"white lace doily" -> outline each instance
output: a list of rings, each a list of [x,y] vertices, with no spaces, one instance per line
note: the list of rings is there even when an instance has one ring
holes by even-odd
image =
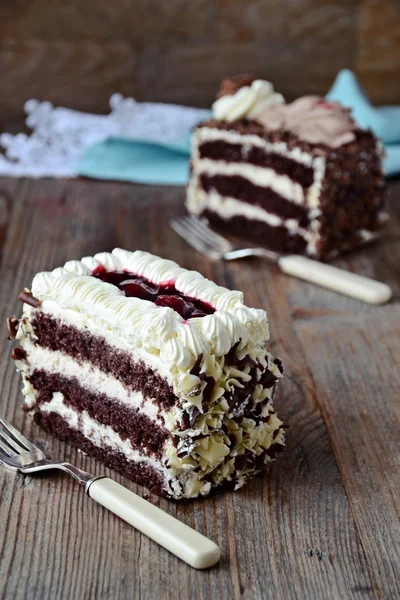
[[[26,124],[33,132],[29,135],[22,133],[15,135],[4,133],[0,135],[0,150],[3,149],[4,155],[0,154],[0,175],[20,177],[73,177],[78,174],[76,166],[88,147],[93,144],[103,141],[109,137],[116,137],[168,144],[177,142],[185,138],[194,125],[209,115],[209,111],[182,106],[157,103],[139,103],[131,98],[124,98],[119,94],[114,94],[110,100],[111,112],[107,115],[97,115],[85,113],[61,107],[54,107],[50,102],[33,100],[26,101],[25,108],[27,115]]]

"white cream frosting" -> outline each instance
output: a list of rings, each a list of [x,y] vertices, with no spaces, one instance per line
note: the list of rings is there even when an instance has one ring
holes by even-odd
[[[232,95],[225,95],[216,100],[212,106],[213,114],[216,119],[223,120],[230,122],[243,118],[252,118],[254,114],[264,109],[269,106],[283,104],[285,101],[282,95],[275,92],[274,87],[270,82],[257,79],[252,82],[250,86],[244,86],[239,89]]]
[[[156,354],[169,369],[177,368],[186,370],[195,363],[199,355],[203,354],[204,360],[209,354],[223,355],[228,339],[231,347],[238,342],[256,345],[264,344],[269,336],[267,316],[264,310],[249,308],[244,305],[242,292],[227,290],[204,278],[199,273],[185,270],[175,263],[141,251],[131,252],[115,248],[112,253],[104,253],[77,261],[70,261],[62,268],[37,274],[32,283],[32,294],[42,302],[44,311],[48,302],[55,302],[62,307],[85,315],[89,322],[94,321],[105,333],[112,332],[128,342],[142,348],[151,354]],[[185,320],[171,308],[157,306],[151,302],[132,297],[126,297],[117,287],[99,280],[90,275],[95,268],[102,265],[109,271],[127,271],[143,276],[157,284],[174,280],[176,289],[182,293],[210,303],[217,311],[208,318]],[[228,327],[225,319],[220,317],[219,312],[227,312],[230,318]],[[218,340],[225,340],[223,346]]]

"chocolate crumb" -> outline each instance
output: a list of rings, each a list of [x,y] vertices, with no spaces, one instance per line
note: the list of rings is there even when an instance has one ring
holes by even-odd
[[[7,327],[9,334],[8,339],[14,340],[16,337],[17,332],[19,323],[19,319],[16,318],[14,314],[7,319]]]
[[[21,302],[26,303],[34,307],[35,308],[39,307],[41,304],[41,302],[31,294],[31,292],[24,290],[19,294],[18,298]]]

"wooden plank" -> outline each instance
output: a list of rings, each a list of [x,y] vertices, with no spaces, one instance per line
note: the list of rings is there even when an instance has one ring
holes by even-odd
[[[185,1],[125,0],[88,2],[77,0],[62,4],[47,0],[0,3],[0,70],[2,81],[2,93],[0,97],[0,117],[8,119],[22,117],[24,100],[33,97],[49,100],[57,104],[94,112],[107,112],[109,96],[116,91],[142,100],[164,101],[207,107],[213,100],[221,79],[230,74],[250,71],[271,80],[289,101],[303,94],[325,94],[339,69],[346,67],[355,69],[375,104],[400,102],[397,82],[400,74],[397,57],[400,49],[399,8],[395,0],[362,0],[356,4],[341,0],[322,4],[316,0],[289,2],[252,0],[245,5],[239,0],[207,0]]]
[[[317,389],[318,403],[322,410],[356,525],[361,538],[375,592],[383,598],[400,597],[400,495],[400,476],[398,451],[400,416],[399,374],[400,368],[400,339],[399,304],[395,310],[386,312],[386,318],[368,314],[358,318],[327,318],[315,324],[312,319],[298,321],[297,328]]]
[[[398,104],[400,100],[400,90],[397,84],[400,74],[399,56],[400,52],[400,4],[394,0],[362,0],[359,4],[358,32],[357,41],[357,72],[368,93],[376,104]]]
[[[328,47],[323,47],[319,53],[319,61],[315,61],[314,49],[307,44],[288,44],[282,40],[274,40],[267,37],[262,40],[242,44],[221,42],[217,44],[182,46],[161,43],[143,47],[139,51],[137,76],[138,86],[137,98],[141,100],[181,103],[196,106],[209,107],[214,100],[221,80],[228,75],[237,73],[252,72],[263,78],[273,81],[277,90],[281,91],[287,100],[292,100],[302,94],[325,94],[329,89],[337,72],[343,65],[343,57],[347,52],[336,52],[332,55]]]
[[[398,6],[394,0],[362,0],[357,5],[341,0],[322,5],[315,0],[288,2],[253,0],[244,7],[240,0],[199,0],[190,3],[183,0],[165,2],[150,0],[89,3],[77,0],[60,5],[48,0],[23,1],[16,3],[3,3],[0,7],[0,68],[3,92],[0,98],[0,115],[9,119],[21,117],[23,102],[30,97],[46,98],[56,103],[94,112],[107,112],[109,95],[117,91],[140,99],[180,103],[206,107],[212,103],[221,78],[233,73],[251,71],[272,81],[289,101],[305,93],[325,94],[339,69],[348,67],[356,70],[375,103],[394,103],[400,100],[397,83],[399,72],[397,57],[400,43]]]
[[[11,119],[20,117],[23,113],[24,102],[31,98],[50,101],[58,105],[94,112],[109,112],[109,98],[116,91],[128,96],[135,96],[135,51],[132,43],[119,41],[103,42],[77,42],[59,41],[45,42],[41,39],[24,41],[4,40],[0,40],[0,68],[2,87],[0,106],[1,119]]]
[[[289,100],[304,94],[325,94],[329,89],[339,68],[354,66],[355,48],[355,10],[347,3],[335,3],[329,6],[314,2],[283,3],[279,2],[254,2],[247,10],[243,10],[243,3],[220,0],[215,43],[170,44],[165,38],[151,46],[145,46],[139,51],[138,74],[139,93],[150,100],[160,98],[164,101],[187,103],[208,106],[214,98],[221,79],[230,74],[245,72],[254,72],[260,77],[273,81],[277,89]],[[176,80],[181,84],[177,87]]]
[[[278,536],[274,527],[270,541],[272,551],[269,555],[273,571],[273,580],[277,587],[274,592],[277,598],[322,598],[327,597],[338,598],[353,597],[359,588],[371,586],[364,559],[362,548],[354,527],[329,441],[329,436],[319,410],[314,383],[306,361],[302,347],[291,322],[291,308],[286,298],[286,279],[279,276],[274,269],[261,262],[243,264],[236,263],[229,266],[237,288],[246,290],[246,297],[250,295],[252,304],[268,309],[272,332],[272,351],[280,355],[286,367],[286,378],[279,401],[279,410],[288,424],[288,450],[273,467],[274,480],[276,474],[276,487],[268,486],[263,491],[268,502],[267,523],[277,523]],[[290,573],[290,577],[282,582],[282,572]]]
[[[7,235],[13,209],[12,196],[18,186],[18,181],[14,180],[7,185],[7,187],[3,188],[0,180],[0,251],[2,251]]]
[[[106,0],[98,0],[94,3],[83,0],[72,0],[66,4],[56,4],[51,0],[23,0],[16,3],[5,2],[0,5],[0,38],[11,38],[23,41],[38,39],[49,41],[63,40],[72,42],[91,41],[152,41],[156,38],[169,36],[176,41],[200,38],[204,43],[209,39],[215,27],[217,16],[217,0],[197,0],[191,3],[184,0],[174,0],[167,2],[160,0],[116,0],[111,3]]]
[[[258,261],[227,265],[209,262],[190,249],[166,227],[168,217],[184,212],[182,189],[98,183],[87,181],[2,181],[0,188],[12,198],[13,209],[4,247],[0,294],[1,319],[17,309],[16,295],[37,271],[58,266],[66,260],[118,246],[151,250],[202,272],[219,283],[245,289],[248,303],[268,309],[272,328],[272,350],[283,358],[287,371],[278,404],[280,414],[289,425],[287,449],[267,475],[235,493],[228,493],[203,501],[178,504],[150,496],[151,501],[215,539],[221,546],[224,558],[219,566],[207,572],[196,572],[84,496],[75,482],[62,475],[25,479],[0,470],[0,522],[7,526],[0,529],[0,596],[16,598],[155,598],[163,590],[163,599],[179,597],[264,599],[379,598],[394,592],[382,535],[374,546],[366,525],[377,518],[388,527],[392,514],[380,518],[380,505],[363,497],[362,482],[351,483],[355,453],[350,449],[348,462],[340,443],[347,448],[349,432],[343,434],[332,415],[343,410],[345,399],[338,397],[332,376],[328,371],[328,362],[347,377],[351,377],[340,353],[336,364],[335,335],[318,312],[310,331],[301,311],[291,317],[295,306],[312,310],[306,284],[281,276],[271,267]],[[144,490],[44,433],[20,410],[20,380],[9,359],[10,346],[3,340],[0,345],[0,378],[3,400],[2,413],[42,446],[49,455],[68,460],[96,474],[106,473],[133,490]],[[353,367],[374,383],[378,367],[376,346],[353,356]],[[354,306],[343,305],[340,297],[324,292],[334,319],[346,319],[346,330],[360,318]],[[367,322],[372,331],[380,332],[383,313]],[[382,478],[363,464],[372,485],[382,484]],[[389,393],[394,380],[380,380],[381,396]],[[385,423],[386,418],[377,402],[373,413]],[[361,427],[356,408],[350,429]],[[357,492],[366,515],[358,514]],[[378,546],[384,557],[373,566]],[[367,439],[356,431],[362,450]],[[359,407],[365,388],[353,401]],[[315,338],[318,358],[310,349]],[[391,508],[385,487],[384,504]],[[367,370],[372,360],[372,381]],[[380,536],[376,523],[372,531]],[[385,534],[394,541],[391,531]]]

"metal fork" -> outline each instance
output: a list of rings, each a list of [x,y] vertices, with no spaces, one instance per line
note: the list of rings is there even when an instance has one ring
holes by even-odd
[[[281,255],[268,249],[259,247],[237,248],[228,240],[215,232],[202,221],[196,217],[190,215],[170,221],[170,227],[190,245],[203,254],[213,260],[234,260],[252,257],[261,257],[279,266],[282,272],[328,289],[370,304],[382,304],[390,300],[392,293],[391,288],[387,285],[369,278],[352,273],[327,264],[323,263],[298,255]]]
[[[31,442],[9,423],[0,417],[0,464],[12,471],[16,471],[26,474],[33,474],[52,469],[59,469],[71,475],[80,483],[85,486],[86,493],[92,498],[190,565],[199,569],[210,567],[217,563],[220,557],[220,551],[217,545],[207,538],[109,478],[102,476],[94,476],[67,462],[47,459],[41,450]]]

